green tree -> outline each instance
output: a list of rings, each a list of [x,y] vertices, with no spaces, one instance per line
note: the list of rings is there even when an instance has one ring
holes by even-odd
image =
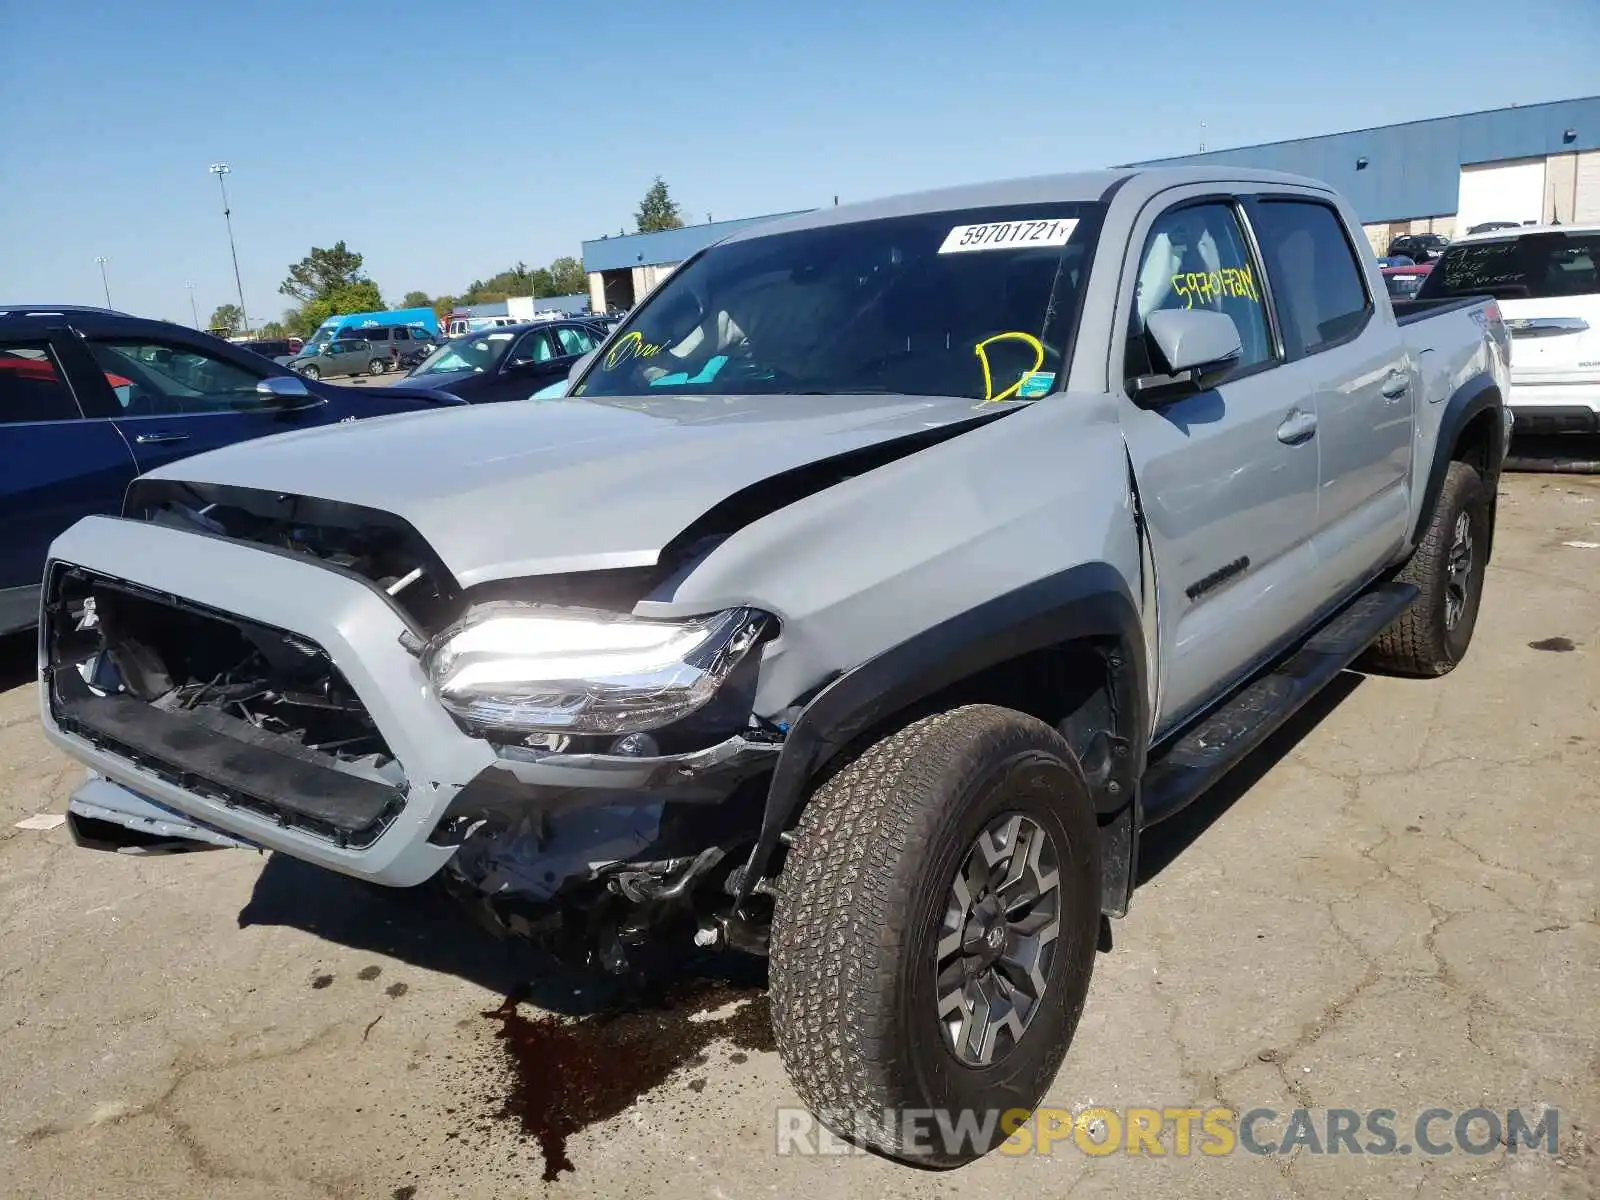
[[[643,197],[636,214],[637,232],[644,233],[681,228],[683,224],[681,207],[670,198],[668,187],[659,174]]]
[[[260,327],[259,333],[262,338],[273,339],[281,339],[287,336],[288,331],[284,324],[275,320],[267,322]]]
[[[289,274],[280,286],[279,292],[305,304],[326,299],[338,289],[370,281],[362,272],[363,256],[348,249],[342,239],[329,248],[314,247],[306,257],[289,268]]]
[[[519,262],[487,279],[474,280],[456,300],[461,304],[475,304],[501,301],[513,296],[550,295],[552,282],[549,272],[543,268],[529,269],[525,262]]]
[[[581,263],[573,257],[563,256],[556,259],[549,265],[550,286],[547,295],[567,295],[585,292],[587,288],[587,280]]]
[[[414,308],[431,307],[433,303],[427,293],[419,290],[413,290],[406,293],[400,306],[404,308]]]
[[[239,306],[230,303],[221,305],[214,310],[207,328],[225,330],[228,335],[233,335],[239,332],[243,323],[243,314]]]
[[[459,303],[456,297],[448,295],[443,295],[435,298],[432,304],[433,310],[437,318],[442,322],[447,319]]]

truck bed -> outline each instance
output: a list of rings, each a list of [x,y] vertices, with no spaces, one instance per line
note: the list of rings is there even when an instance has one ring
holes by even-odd
[[[1480,295],[1437,299],[1395,299],[1391,301],[1398,325],[1403,326],[1450,311],[1468,308],[1494,300],[1492,296]]]

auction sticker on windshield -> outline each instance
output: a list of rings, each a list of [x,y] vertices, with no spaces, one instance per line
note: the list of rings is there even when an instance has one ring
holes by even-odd
[[[1065,246],[1078,224],[1077,219],[1023,219],[953,227],[938,250],[940,254],[1011,248]]]

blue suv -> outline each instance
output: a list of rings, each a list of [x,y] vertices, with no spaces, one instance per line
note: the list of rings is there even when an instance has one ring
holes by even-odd
[[[347,388],[305,379],[262,356],[192,329],[100,309],[68,306],[0,306],[0,634],[32,626],[37,618],[38,592],[48,547],[56,536],[85,515],[120,513],[125,488],[136,475],[189,455],[260,436],[386,414],[461,405],[460,398],[426,387]]]

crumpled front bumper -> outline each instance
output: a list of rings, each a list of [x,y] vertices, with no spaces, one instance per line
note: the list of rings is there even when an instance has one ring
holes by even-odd
[[[214,845],[218,838],[276,851],[349,875],[392,886],[415,886],[437,873],[457,851],[457,842],[436,832],[447,816],[455,823],[479,807],[550,813],[631,804],[656,808],[670,800],[713,804],[775,756],[776,748],[737,739],[695,754],[656,759],[629,759],[595,755],[501,756],[488,742],[464,733],[434,699],[419,663],[401,644],[409,623],[379,589],[307,558],[119,517],[90,517],[70,528],[52,547],[50,559],[309,638],[321,646],[358,695],[405,775],[404,804],[382,833],[366,846],[345,846],[178,784],[65,728],[55,719],[49,688],[41,688],[41,715],[48,738],[98,775],[73,799],[84,815],[148,832],[156,821],[175,837],[186,818]],[[41,622],[41,667],[48,665],[48,623]]]

